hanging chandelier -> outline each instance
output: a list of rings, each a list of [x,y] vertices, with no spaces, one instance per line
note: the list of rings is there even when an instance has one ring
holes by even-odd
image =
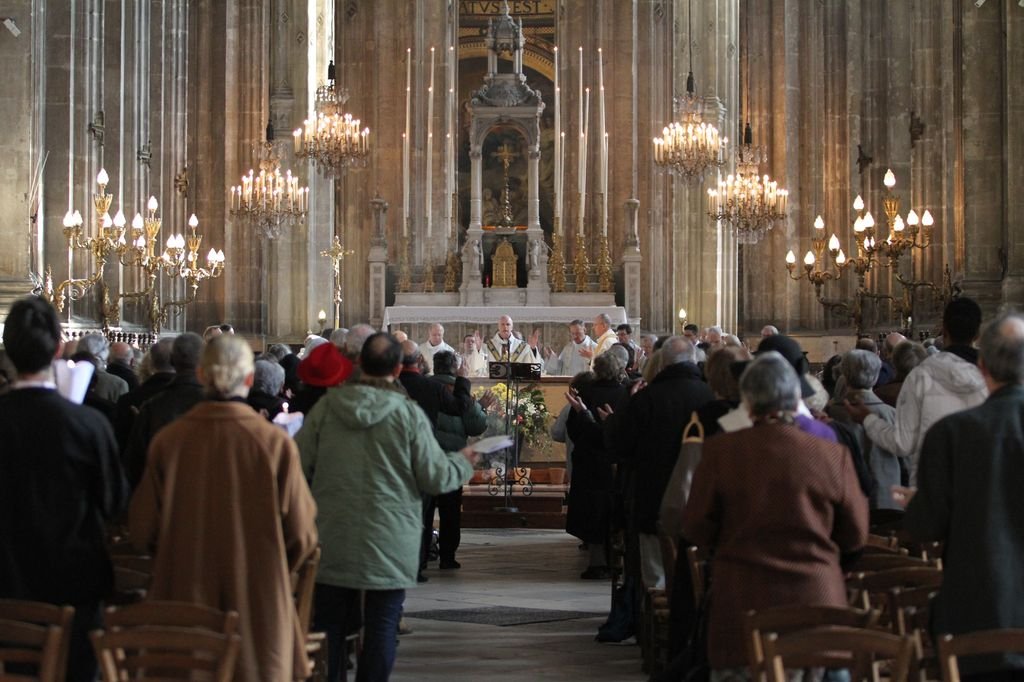
[[[351,168],[358,169],[366,166],[369,154],[369,128],[361,127],[361,121],[348,113],[343,113],[343,107],[349,97],[347,89],[335,87],[335,64],[331,62],[328,68],[328,84],[320,86],[316,93],[317,116],[311,120],[304,120],[303,127],[294,131],[294,151],[297,157],[311,160],[326,177],[333,177]]]
[[[700,179],[708,168],[721,166],[724,162],[724,152],[728,142],[727,138],[719,136],[719,131],[713,123],[705,121],[702,114],[702,103],[696,96],[692,54],[692,0],[688,9],[689,69],[685,96],[674,98],[674,114],[682,119],[663,128],[662,137],[654,138],[654,163],[670,174],[689,180]]]
[[[298,177],[289,169],[282,173],[280,167],[280,158],[274,147],[274,132],[272,124],[268,123],[266,134],[267,141],[261,145],[259,172],[250,169],[248,174],[242,176],[240,185],[231,187],[229,191],[229,211],[232,216],[250,222],[268,239],[277,239],[285,228],[303,221],[308,210],[309,200],[309,188],[301,186]]]
[[[737,149],[737,165],[736,174],[719,179],[717,188],[708,188],[708,215],[715,222],[721,221],[733,230],[738,242],[744,244],[757,244],[777,221],[784,219],[787,214],[788,191],[779,187],[767,174],[759,176],[759,166],[767,160],[763,148],[753,146],[751,129],[749,121],[745,127],[743,144]]]

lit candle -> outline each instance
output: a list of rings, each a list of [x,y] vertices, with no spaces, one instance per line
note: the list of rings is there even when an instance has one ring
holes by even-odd
[[[589,98],[590,90],[586,87],[584,97],[583,118],[581,121],[581,128],[582,132],[579,159],[579,209],[578,230],[580,234],[583,234],[585,220],[586,198],[587,170],[587,146],[588,138]]]
[[[427,102],[427,130],[426,153],[426,194],[425,201],[426,235],[429,240],[432,234],[432,179],[433,159],[432,155],[433,137],[433,102],[435,67],[435,48],[431,47],[430,77]]]

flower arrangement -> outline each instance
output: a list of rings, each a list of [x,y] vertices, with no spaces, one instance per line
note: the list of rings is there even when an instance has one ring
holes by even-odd
[[[545,402],[543,392],[533,384],[520,388],[518,398],[510,407],[524,441],[531,446],[542,447],[548,443],[546,437],[550,419],[550,413]],[[479,397],[489,392],[495,396],[494,402],[486,410],[489,423],[488,433],[503,433],[506,416],[506,405],[509,399],[509,387],[504,383],[498,383],[491,387],[482,387],[474,390],[474,397]]]

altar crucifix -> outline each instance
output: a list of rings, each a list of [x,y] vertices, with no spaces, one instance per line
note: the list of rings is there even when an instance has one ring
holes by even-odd
[[[509,176],[509,169],[512,162],[519,156],[515,149],[506,141],[500,146],[498,150],[492,154],[492,157],[499,160],[503,166],[503,180],[504,184],[503,195],[503,212],[500,224],[503,227],[513,227],[513,216],[510,197]]]
[[[320,255],[331,260],[333,269],[334,285],[334,327],[338,328],[341,323],[342,286],[341,271],[341,265],[344,258],[354,254],[354,250],[344,249],[338,236],[334,234],[332,245],[330,249],[320,251]]]

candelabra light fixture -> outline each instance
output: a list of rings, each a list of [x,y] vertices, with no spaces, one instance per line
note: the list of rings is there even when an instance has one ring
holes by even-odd
[[[782,188],[766,174],[759,176],[760,165],[767,159],[764,149],[753,145],[751,126],[748,121],[744,133],[744,143],[738,147],[736,174],[719,179],[717,188],[708,188],[708,215],[714,221],[723,223],[732,229],[739,243],[748,244],[757,244],[777,221],[784,220],[787,214],[788,191]]]
[[[343,107],[349,97],[347,89],[337,87],[335,81],[335,68],[332,61],[328,68],[328,83],[319,87],[316,94],[317,115],[311,120],[304,121],[302,128],[294,130],[294,151],[297,157],[307,159],[314,163],[327,178],[342,174],[349,168],[355,169],[365,167],[369,156],[369,127],[361,127],[361,121],[348,113],[343,113]]]
[[[815,219],[812,241],[813,251],[807,251],[803,259],[803,272],[797,272],[797,256],[791,249],[786,256],[786,266],[791,278],[798,281],[804,278],[815,287],[815,297],[826,308],[848,317],[854,323],[858,335],[864,331],[864,303],[869,300],[890,302],[894,313],[913,334],[918,288],[931,289],[937,296],[938,302],[944,302],[951,295],[952,287],[947,268],[941,285],[904,276],[901,270],[901,258],[907,255],[913,272],[914,253],[924,251],[932,245],[934,220],[927,208],[920,216],[911,208],[905,220],[900,214],[900,201],[894,192],[897,179],[890,168],[885,174],[883,204],[888,232],[885,241],[876,240],[876,221],[860,195],[855,198],[853,205],[856,216],[852,227],[856,256],[848,257],[843,251],[839,237],[834,233],[826,240],[825,222],[820,215]],[[850,268],[857,277],[857,285],[853,297],[845,300],[823,298],[822,291],[827,282],[840,279]],[[889,267],[892,280],[902,287],[902,296],[898,298],[890,294],[873,291],[868,287],[867,275],[878,267]]]
[[[147,217],[137,214],[129,226],[121,210],[112,219],[108,213],[113,196],[105,191],[110,177],[102,168],[95,179],[100,190],[93,197],[96,220],[95,234],[87,237],[82,214],[70,208],[64,219],[64,234],[68,250],[68,279],[54,286],[51,268],[47,268],[43,296],[52,302],[59,311],[63,311],[66,302],[81,299],[87,290],[99,283],[102,289],[101,326],[106,331],[119,324],[121,301],[141,298],[149,303],[149,329],[156,333],[172,311],[179,311],[194,300],[200,283],[223,274],[225,259],[223,251],[211,249],[207,255],[205,268],[199,263],[199,251],[203,237],[196,232],[198,221],[194,214],[189,222],[190,233],[187,238],[180,234],[169,235],[163,253],[157,254],[162,222],[157,215],[158,203],[154,196],[147,203]],[[103,279],[106,264],[115,261],[126,267],[140,268],[142,286],[136,291],[111,293]],[[183,300],[160,303],[158,280],[161,273],[171,278],[185,280],[192,292]],[[79,279],[72,276],[73,256],[76,251],[92,253],[94,260],[92,273]],[[69,322],[72,312],[68,304]]]
[[[697,98],[693,73],[692,44],[692,0],[688,12],[689,70],[685,96],[677,96],[673,98],[676,116],[682,119],[664,127],[662,136],[653,139],[655,164],[670,174],[689,180],[699,180],[708,168],[721,166],[725,160],[725,150],[729,139],[720,136],[715,124],[703,120],[701,99]]]
[[[300,185],[299,179],[288,169],[282,173],[280,159],[274,144],[274,130],[272,124],[268,123],[265,142],[260,147],[259,173],[251,168],[248,174],[242,176],[240,185],[230,187],[228,197],[230,214],[235,218],[247,221],[260,230],[261,234],[269,239],[277,239],[285,228],[304,221],[309,205],[309,187]]]

